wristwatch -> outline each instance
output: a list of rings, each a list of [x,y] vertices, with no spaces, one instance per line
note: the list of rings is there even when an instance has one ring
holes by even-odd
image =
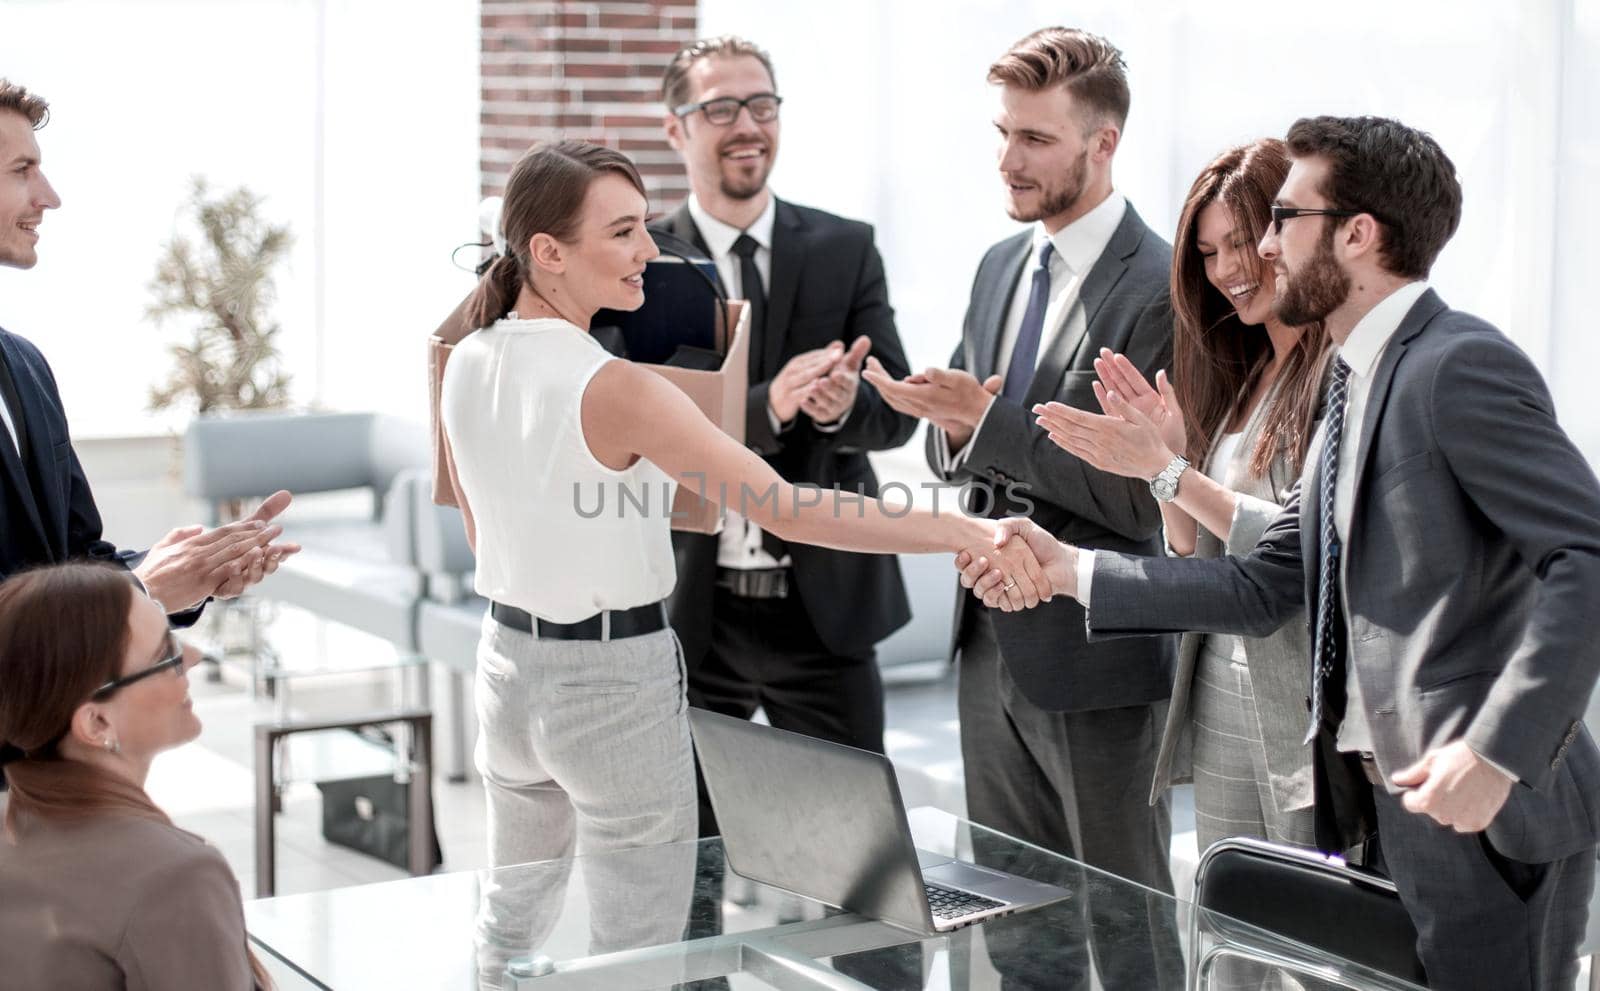
[[[1176,496],[1180,477],[1190,467],[1190,463],[1183,455],[1175,455],[1166,467],[1153,479],[1149,482],[1149,488],[1152,495],[1158,502],[1169,502]]]

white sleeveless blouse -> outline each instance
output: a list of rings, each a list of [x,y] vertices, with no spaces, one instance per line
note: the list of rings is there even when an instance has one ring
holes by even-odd
[[[611,357],[590,334],[566,321],[552,318],[521,320],[507,318],[465,337],[453,350],[442,382],[441,415],[464,492],[477,526],[476,592],[552,622],[573,623],[603,610],[627,609],[664,599],[675,585],[675,565],[670,540],[670,511],[675,484],[671,476],[642,458],[628,469],[616,471],[598,462],[582,435],[581,403],[590,380]]]

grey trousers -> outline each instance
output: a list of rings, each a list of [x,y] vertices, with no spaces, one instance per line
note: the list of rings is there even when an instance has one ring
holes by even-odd
[[[1418,932],[1418,949],[1430,987],[1466,991],[1570,991],[1574,986],[1596,872],[1595,850],[1589,848],[1562,860],[1537,865],[1515,861],[1494,850],[1483,833],[1463,834],[1404,808],[1399,797],[1374,786],[1379,841],[1386,870]]]
[[[1308,848],[1315,846],[1314,813],[1310,806],[1294,810],[1279,810],[1272,792],[1248,666],[1231,650],[1237,638],[1225,635],[1205,636],[1197,658],[1191,693],[1192,762],[1198,847],[1201,852],[1220,839],[1237,836],[1253,837]]]
[[[1156,751],[1165,720],[1165,703],[1080,712],[1049,712],[1025,699],[1004,667],[988,616],[979,616],[963,644],[958,699],[968,815],[973,821],[1168,894],[1173,891],[1170,870],[1170,810],[1165,798],[1153,807],[1148,800]],[[1152,895],[1130,915],[1131,905],[1089,901],[1084,930],[1062,933],[1048,984],[1008,966],[1003,949],[990,942],[990,956],[1010,987],[1089,988],[1089,952],[1106,991],[1150,991],[1183,986],[1183,964],[1171,902]],[[1038,954],[1037,947],[1017,956]]]
[[[681,650],[671,629],[611,642],[538,640],[486,617],[478,652],[474,700],[481,727],[475,757],[487,794],[489,858],[493,868],[677,842],[679,856],[641,855],[622,857],[632,865],[622,872],[583,867],[590,906],[591,954],[681,940],[693,884],[697,809]],[[568,865],[485,873],[478,922],[480,978],[492,987],[507,957],[536,952],[554,926],[564,902]]]

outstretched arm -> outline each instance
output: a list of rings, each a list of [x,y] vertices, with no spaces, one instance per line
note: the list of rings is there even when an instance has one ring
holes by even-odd
[[[605,464],[619,469],[641,456],[719,504],[742,513],[785,540],[865,553],[929,553],[988,552],[993,558],[994,523],[950,511],[898,510],[875,499],[813,487],[795,486],[781,478],[762,458],[717,429],[680,389],[650,370],[624,361],[611,361],[592,378],[583,398],[583,431],[592,452]],[[1052,591],[1032,556],[1021,543],[1001,550],[997,564],[1013,587],[1005,590],[1018,607],[1035,604]]]

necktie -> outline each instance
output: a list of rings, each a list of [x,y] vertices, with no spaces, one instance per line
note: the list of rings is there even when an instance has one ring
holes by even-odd
[[[766,293],[760,272],[755,263],[755,253],[760,245],[747,234],[741,233],[732,246],[732,251],[739,259],[741,290],[751,309],[751,340],[749,348],[749,379],[752,384],[761,379],[761,356],[765,340]],[[761,533],[763,551],[780,561],[786,553],[786,543],[779,537],[763,529]]]
[[[1339,456],[1346,410],[1350,367],[1341,357],[1336,359],[1329,394],[1325,433],[1318,466],[1318,497],[1321,548],[1313,651],[1310,724],[1304,742],[1309,743],[1315,738],[1322,721],[1326,694],[1331,685],[1325,686],[1335,669],[1340,634],[1338,597],[1339,561],[1342,551],[1335,523],[1335,493],[1337,482]]]
[[[1001,392],[1003,397],[1020,402],[1025,395],[1034,375],[1046,309],[1049,301],[1050,281],[1049,264],[1054,252],[1053,242],[1046,241],[1039,254],[1039,262],[1032,274],[1032,281],[1028,301],[1013,349]]]
[[[764,284],[755,261],[755,254],[759,246],[757,242],[747,234],[741,233],[732,246],[732,251],[739,259],[741,290],[750,307],[751,313],[750,325],[751,339],[748,351],[749,369],[749,380],[753,384],[761,380],[761,357],[765,340],[766,294]]]

